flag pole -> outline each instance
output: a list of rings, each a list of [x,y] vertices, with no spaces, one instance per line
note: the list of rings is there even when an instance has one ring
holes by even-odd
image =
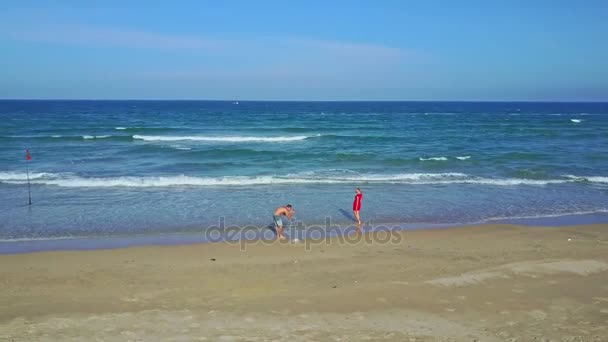
[[[30,161],[29,152],[29,148],[26,153],[26,170],[28,186],[28,202],[30,206],[32,205],[31,196],[31,188],[29,174],[29,159]]]

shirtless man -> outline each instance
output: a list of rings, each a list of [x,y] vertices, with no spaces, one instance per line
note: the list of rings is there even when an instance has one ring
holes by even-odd
[[[286,204],[288,205],[282,207],[278,207],[275,211],[273,215],[273,219],[275,224],[277,235],[277,239],[286,240],[283,231],[283,223],[282,216],[285,215],[290,220],[295,212],[290,204]]]

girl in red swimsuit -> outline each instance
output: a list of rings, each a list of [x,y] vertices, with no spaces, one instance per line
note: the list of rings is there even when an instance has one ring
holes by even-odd
[[[356,188],[356,195],[353,204],[353,212],[357,220],[358,224],[361,224],[361,221],[359,213],[361,208],[362,194],[360,188]]]

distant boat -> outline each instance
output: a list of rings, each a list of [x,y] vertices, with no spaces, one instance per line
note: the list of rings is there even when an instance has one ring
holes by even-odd
[[[238,105],[240,103],[238,101],[234,101],[233,103],[234,105]]]

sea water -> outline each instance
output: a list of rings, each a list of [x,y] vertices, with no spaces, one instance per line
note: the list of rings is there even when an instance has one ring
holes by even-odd
[[[272,213],[276,207],[290,203],[296,208],[295,220],[305,226],[325,223],[328,217],[334,225],[352,225],[352,203],[356,186],[363,190],[362,220],[376,224],[400,224],[415,227],[543,218],[572,217],[583,213],[608,222],[608,103],[340,102],[156,101],[0,101],[0,241],[128,236],[155,236],[162,240],[163,234],[201,232],[222,221],[227,225],[264,227],[272,223]],[[29,170],[33,205],[29,206],[26,166]],[[29,148],[32,160],[26,163],[25,150]]]

